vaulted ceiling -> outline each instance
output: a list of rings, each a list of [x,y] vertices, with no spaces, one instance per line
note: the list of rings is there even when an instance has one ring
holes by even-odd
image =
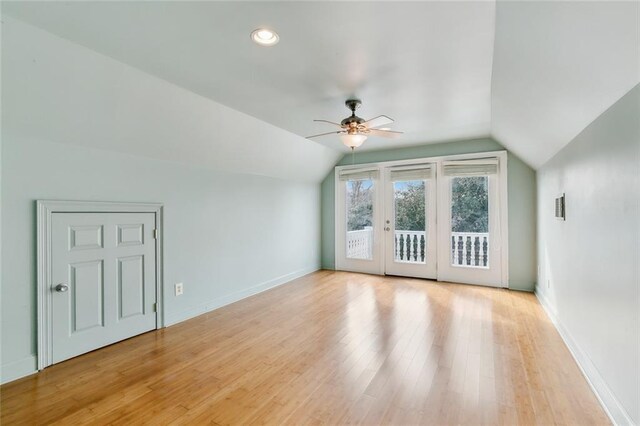
[[[372,137],[359,149],[368,150],[491,136],[535,167],[541,165],[640,80],[640,8],[638,2],[189,2],[131,2],[3,2],[3,12],[300,136],[333,130],[313,121],[318,118],[338,121],[348,115],[343,100],[354,95],[364,101],[358,115],[366,118],[385,113],[397,120],[392,127],[406,132],[397,141]],[[251,43],[248,33],[262,25],[276,29],[281,37],[279,45],[266,48]],[[316,141],[336,150],[345,149],[337,137],[327,136]]]

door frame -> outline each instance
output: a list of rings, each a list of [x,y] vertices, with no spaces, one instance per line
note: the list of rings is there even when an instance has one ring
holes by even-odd
[[[500,287],[508,288],[509,278],[508,262],[509,258],[508,195],[508,155],[506,150],[491,151],[418,158],[402,160],[386,161],[340,166],[334,167],[334,191],[335,196],[334,213],[335,227],[334,231],[335,239],[335,250],[334,259],[337,270],[346,270],[339,257],[338,243],[339,239],[339,228],[338,224],[340,220],[338,208],[339,181],[338,177],[341,170],[371,168],[378,168],[380,177],[386,167],[421,164],[426,163],[434,163],[437,169],[436,176],[440,171],[442,162],[449,160],[477,159],[489,157],[498,157],[500,171],[498,177],[500,210],[499,215],[499,221],[501,229],[501,280]],[[384,256],[380,256],[377,267],[378,275],[385,275]],[[382,241],[382,253],[386,253],[385,241]],[[376,205],[379,210],[384,208],[380,200]],[[439,203],[441,199],[440,189],[438,189],[437,199]],[[381,185],[380,190],[383,195],[385,188]],[[437,216],[441,210],[436,206]],[[383,227],[381,222],[374,226]],[[385,197],[377,197],[382,200]],[[436,222],[440,222],[436,216]]]
[[[53,326],[52,321],[52,312],[53,294],[51,290],[51,255],[52,214],[57,213],[151,213],[155,215],[157,234],[155,241],[156,267],[156,329],[164,328],[163,255],[163,204],[157,203],[108,202],[94,201],[37,200],[36,204],[37,214],[37,367],[39,371],[53,364],[52,343]]]

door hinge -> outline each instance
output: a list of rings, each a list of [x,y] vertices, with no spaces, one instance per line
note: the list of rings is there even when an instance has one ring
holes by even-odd
[[[153,312],[157,312],[157,303],[153,303],[153,304],[152,308]]]
[[[158,239],[158,229],[154,229],[153,232],[153,237],[154,239]]]

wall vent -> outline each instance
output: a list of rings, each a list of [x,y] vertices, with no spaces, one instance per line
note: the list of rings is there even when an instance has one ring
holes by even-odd
[[[565,203],[565,194],[562,194],[562,195],[556,198],[555,201],[555,217],[560,220],[566,220]]]

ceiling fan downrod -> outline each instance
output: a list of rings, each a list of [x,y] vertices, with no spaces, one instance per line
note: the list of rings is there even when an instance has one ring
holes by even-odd
[[[355,111],[359,108],[362,102],[358,99],[349,99],[345,101],[346,107],[352,112],[351,116],[346,118],[342,120],[340,124],[348,129],[350,134],[358,133],[356,129],[358,125],[365,122],[365,120],[355,115]]]
[[[357,99],[347,99],[345,102],[346,107],[352,112],[352,116],[355,116],[355,110],[359,108],[361,105],[361,100]]]

